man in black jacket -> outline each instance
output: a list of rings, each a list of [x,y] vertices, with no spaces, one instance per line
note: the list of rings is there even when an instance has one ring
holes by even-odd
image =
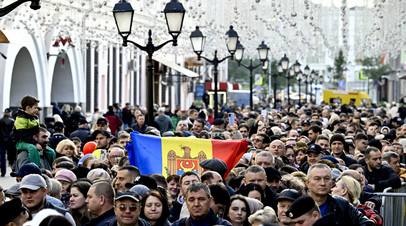
[[[112,186],[107,182],[98,182],[92,185],[87,193],[86,204],[89,212],[97,217],[92,219],[86,226],[104,226],[111,220],[115,218],[114,205],[114,191]]]
[[[401,185],[401,181],[399,176],[395,173],[391,167],[386,166],[382,165],[382,155],[379,149],[372,147],[368,147],[365,152],[365,164],[366,162],[365,171],[365,176],[368,181],[368,184],[373,188],[375,192],[382,192],[386,188],[390,187],[395,188],[399,188]]]
[[[353,206],[349,202],[342,198],[338,197],[334,197],[329,194],[330,193],[333,181],[330,167],[324,164],[318,163],[310,167],[307,175],[308,181],[306,181],[307,186],[310,191],[309,195],[313,198],[318,205],[320,210],[320,212],[323,217],[328,216],[333,219],[336,225],[375,225],[369,220],[364,216]]]
[[[13,165],[16,158],[16,149],[13,143],[12,136],[10,135],[12,131],[14,124],[14,120],[15,119],[11,118],[12,112],[10,108],[6,108],[3,113],[4,115],[0,120],[0,154],[1,164],[0,162],[1,168],[1,176],[4,177],[6,173],[6,168],[7,168],[5,156],[7,151],[8,161],[9,159],[9,164],[13,169]]]

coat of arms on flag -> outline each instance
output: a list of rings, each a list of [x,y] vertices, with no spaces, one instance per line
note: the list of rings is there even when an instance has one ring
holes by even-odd
[[[127,145],[128,155],[130,160],[130,164],[138,167],[143,175],[155,173],[165,176],[172,175],[181,175],[185,172],[190,171],[195,171],[199,176],[203,172],[199,162],[201,162],[207,159],[217,158],[223,160],[227,165],[229,172],[235,166],[248,147],[248,142],[245,140],[210,140],[193,138],[173,137],[160,137],[149,135],[143,135],[136,132],[131,133],[132,142]]]

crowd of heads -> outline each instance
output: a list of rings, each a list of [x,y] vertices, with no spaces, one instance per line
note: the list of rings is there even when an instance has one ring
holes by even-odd
[[[176,110],[171,112],[168,107],[157,107],[152,125],[147,125],[146,110],[137,106],[112,106],[106,115],[96,111],[90,123],[77,107],[72,113],[67,105],[63,107],[60,116],[61,120],[47,125],[40,125],[32,137],[41,147],[39,151],[54,150],[55,156],[41,156],[39,164],[31,161],[22,161],[20,155],[16,156],[17,168],[11,174],[18,183],[5,191],[8,201],[0,209],[15,205],[23,209],[5,221],[11,222],[35,220],[45,205],[58,206],[56,214],[49,213],[41,219],[53,222],[59,219],[49,219],[49,216],[64,216],[67,221],[78,225],[100,218],[110,212],[118,225],[134,225],[148,222],[153,225],[166,225],[190,216],[195,222],[204,221],[209,216],[227,220],[234,225],[257,225],[261,224],[300,225],[306,222],[310,225],[325,218],[326,210],[320,206],[331,196],[341,196],[355,208],[369,208],[378,210],[380,203],[377,198],[363,199],[364,192],[378,192],[390,186],[395,187],[406,179],[405,161],[406,129],[404,119],[381,108],[371,109],[346,106],[337,107],[324,105],[316,106],[308,104],[299,107],[273,110],[242,108],[233,105],[218,112],[219,118],[214,118],[213,110],[192,108],[187,111]],[[186,137],[190,139],[244,140],[248,142],[248,148],[236,165],[230,170],[222,160],[214,158],[200,162],[201,172],[188,171],[180,175],[142,174],[136,166],[130,165],[127,147],[133,131],[151,136],[170,137]],[[21,102],[25,113],[38,115],[38,102]],[[384,186],[376,177],[389,180]],[[86,131],[85,137],[76,136],[81,131]],[[369,219],[379,222],[379,217],[374,216]],[[66,210],[70,218],[59,209]],[[111,121],[119,118],[120,123]],[[25,158],[30,159],[30,151]],[[54,149],[50,148],[52,142]]]

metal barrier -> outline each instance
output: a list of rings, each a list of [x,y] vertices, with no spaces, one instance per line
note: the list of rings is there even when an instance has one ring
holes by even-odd
[[[380,211],[380,213],[383,218],[383,225],[388,226],[406,226],[406,184],[404,181],[399,189],[392,189],[391,187],[387,188],[381,193],[374,193],[381,197],[382,201],[382,205]]]

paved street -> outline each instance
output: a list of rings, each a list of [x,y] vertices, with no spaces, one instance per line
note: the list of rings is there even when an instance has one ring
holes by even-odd
[[[15,178],[10,176],[11,168],[9,168],[8,167],[7,172],[5,177],[0,177],[0,185],[5,189],[10,187],[16,183]]]

